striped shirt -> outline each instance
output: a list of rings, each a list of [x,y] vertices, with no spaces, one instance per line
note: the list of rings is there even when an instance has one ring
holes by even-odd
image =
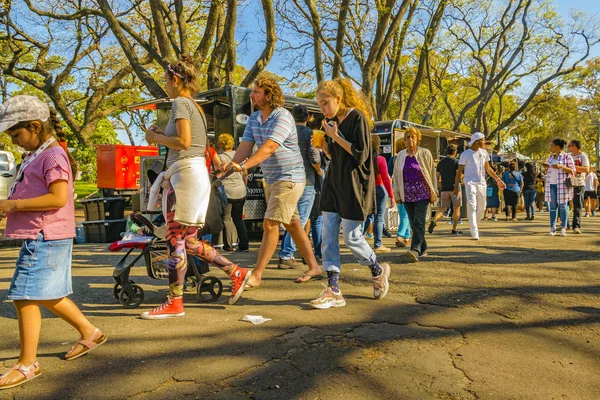
[[[558,170],[557,189],[557,203],[562,204],[567,203],[573,199],[573,189],[567,187],[565,181],[570,176],[562,170]],[[560,164],[575,171],[575,164],[571,155],[564,152],[562,152],[556,157],[552,154],[547,160],[548,165],[556,164]],[[551,203],[550,178],[550,171],[546,179],[545,190],[545,201]]]
[[[262,121],[262,115],[260,111],[253,112],[250,117],[246,126],[242,140],[248,142],[255,144],[260,148],[269,138],[280,145],[277,149],[269,158],[262,162],[261,167],[267,184],[272,184],[278,181],[288,181],[298,183],[307,181],[306,179],[303,162],[298,143],[298,137],[294,120],[290,112],[281,107],[274,109],[265,121]]]

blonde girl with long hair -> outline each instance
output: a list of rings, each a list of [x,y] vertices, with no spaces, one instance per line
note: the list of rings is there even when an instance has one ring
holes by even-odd
[[[339,79],[321,82],[317,89],[317,101],[325,119],[321,122],[327,137],[320,149],[327,153],[331,161],[325,177],[320,205],[323,212],[323,242],[322,246],[323,266],[328,276],[328,284],[319,297],[310,303],[314,308],[323,309],[334,307],[343,307],[346,303],[339,287],[339,278],[341,266],[340,258],[339,233],[342,225],[345,244],[360,264],[369,267],[372,275],[374,299],[382,299],[388,293],[390,269],[389,264],[379,264],[373,250],[367,243],[363,235],[362,226],[367,216],[375,210],[375,186],[374,161],[371,147],[370,134],[373,126],[369,108],[349,80]]]

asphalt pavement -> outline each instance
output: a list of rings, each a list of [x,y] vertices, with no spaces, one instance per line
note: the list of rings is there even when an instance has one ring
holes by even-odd
[[[229,283],[224,274],[213,266],[209,274],[223,279],[226,291],[217,303],[200,303],[192,290],[185,294],[186,316],[176,319],[152,321],[138,319],[139,313],[162,303],[167,295],[167,281],[148,278],[142,259],[132,271],[132,279],[145,289],[145,301],[138,309],[124,309],[113,296],[113,269],[124,252],[110,252],[104,244],[76,245],[73,254],[73,299],[110,340],[80,360],[64,361],[62,356],[78,339],[76,330],[44,310],[39,352],[42,376],[18,388],[0,392],[0,398],[21,399],[419,399],[599,399],[600,390],[600,218],[583,218],[583,235],[547,237],[548,213],[542,213],[533,221],[482,221],[481,240],[450,236],[450,226],[440,222],[433,235],[428,234],[429,256],[418,263],[408,263],[401,248],[379,258],[392,265],[391,288],[385,300],[373,300],[369,269],[358,265],[344,246],[341,285],[347,307],[313,311],[307,303],[319,295],[324,281],[301,284],[292,283],[302,270],[278,270],[275,257],[265,274],[262,289],[244,293],[236,306],[227,305]],[[13,305],[4,299],[0,306],[0,361],[9,369],[18,357],[18,327]],[[5,299],[19,248],[0,248],[0,298]],[[253,243],[251,252],[231,255],[232,261],[253,265],[259,244]],[[259,315],[272,320],[258,326],[240,320],[244,315]],[[384,244],[393,247],[393,239],[385,239]]]

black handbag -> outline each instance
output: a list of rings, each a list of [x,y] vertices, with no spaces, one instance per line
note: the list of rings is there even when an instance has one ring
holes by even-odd
[[[568,176],[569,177],[565,178],[565,184],[567,188],[572,188],[578,186],[577,183],[577,178]]]

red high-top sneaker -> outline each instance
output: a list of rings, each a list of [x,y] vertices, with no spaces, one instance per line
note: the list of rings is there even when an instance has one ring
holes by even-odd
[[[241,295],[248,280],[253,272],[239,266],[236,266],[230,276],[232,287],[232,292],[231,296],[229,300],[229,304],[231,305],[235,304]]]
[[[144,312],[139,316],[143,319],[163,319],[183,316],[185,314],[183,304],[183,297],[168,297],[166,302],[162,305],[150,311]]]

